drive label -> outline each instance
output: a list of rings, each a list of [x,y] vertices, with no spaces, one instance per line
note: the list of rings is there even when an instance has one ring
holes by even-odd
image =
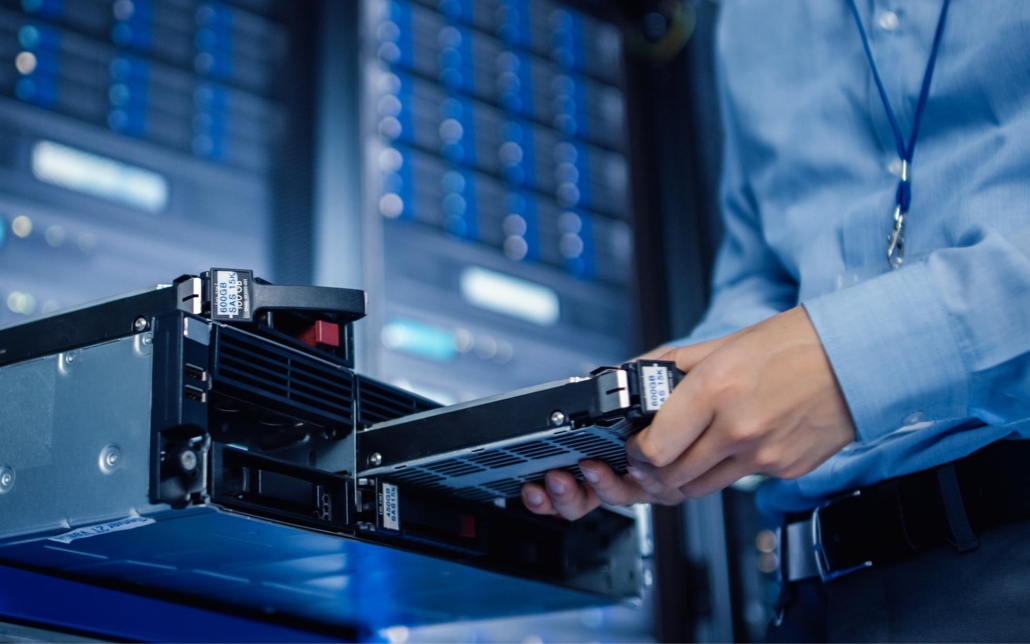
[[[647,366],[641,366],[641,393],[645,412],[656,412],[661,408],[668,398],[670,391],[669,373],[668,369],[662,366],[653,365]]]
[[[397,486],[389,483],[382,483],[382,502],[381,506],[382,524],[383,529],[398,531],[400,530],[399,510],[399,496]]]
[[[212,308],[211,313],[212,319],[233,320],[251,320],[251,311],[250,290],[252,275],[251,271],[216,269],[211,271],[213,277],[211,286],[212,296]]]
[[[155,519],[144,517],[132,517],[117,521],[85,527],[53,537],[50,537],[49,540],[65,544],[68,544],[78,539],[93,537],[105,534],[143,527],[155,523]]]

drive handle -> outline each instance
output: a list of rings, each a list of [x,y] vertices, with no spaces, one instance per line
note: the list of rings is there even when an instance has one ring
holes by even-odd
[[[367,297],[365,291],[346,288],[303,286],[283,286],[255,283],[252,287],[254,312],[283,310],[333,313],[343,316],[348,321],[358,320],[366,315]]]
[[[252,322],[260,311],[314,312],[334,316],[337,323],[348,323],[366,316],[367,297],[363,290],[329,287],[273,285],[254,277],[252,270],[213,268],[202,276],[207,280],[207,300],[210,304],[211,319],[218,321],[241,322]]]

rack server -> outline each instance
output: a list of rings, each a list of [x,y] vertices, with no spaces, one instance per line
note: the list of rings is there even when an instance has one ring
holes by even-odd
[[[197,277],[185,276],[168,285],[0,330],[0,390],[4,391],[0,450],[0,563],[268,619],[303,621],[307,628],[368,629],[559,610],[616,602],[639,602],[645,575],[636,519],[604,510],[576,523],[530,514],[518,504],[472,502],[406,484],[358,474],[357,456],[371,425],[438,407],[435,403],[354,372],[352,323],[365,314],[365,293],[346,289],[273,286],[242,270],[214,269]]]

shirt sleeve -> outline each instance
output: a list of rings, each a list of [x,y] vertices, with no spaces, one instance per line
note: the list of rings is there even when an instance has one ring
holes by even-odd
[[[990,425],[1005,425],[1030,418],[1030,228],[1008,235],[984,226],[971,227],[956,247],[935,251],[926,260],[804,303],[828,356],[855,421],[860,442],[872,442],[899,429],[919,422],[977,418]]]
[[[723,157],[719,194],[719,200],[724,233],[714,266],[711,301],[704,318],[687,337],[672,343],[676,345],[692,344],[720,337],[752,325],[796,305],[798,294],[797,284],[763,237],[759,210],[745,172],[740,127],[732,94],[729,90],[720,55],[717,70],[717,85],[723,129]],[[724,38],[720,29],[720,41]]]

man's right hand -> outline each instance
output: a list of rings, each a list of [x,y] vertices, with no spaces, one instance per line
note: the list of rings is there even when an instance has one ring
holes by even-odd
[[[685,500],[685,495],[675,488],[667,487],[640,470],[631,466],[626,474],[620,476],[614,473],[610,467],[601,461],[585,460],[579,464],[586,482],[578,482],[569,471],[553,470],[546,474],[544,484],[528,483],[523,486],[522,499],[528,509],[537,514],[552,515],[556,514],[569,520],[579,519],[602,504],[624,506],[639,503],[650,503],[666,505],[677,505]]]
[[[579,482],[568,471],[554,470],[547,473],[542,485],[538,483],[526,483],[522,489],[522,499],[528,509],[537,514],[561,516],[569,520],[579,519],[602,504],[622,506],[644,503],[667,505],[677,505],[687,498],[679,489],[667,487],[641,470],[630,466],[626,474],[617,476],[605,462],[584,459],[579,465],[586,482]],[[641,360],[669,358],[674,348],[670,344],[652,350],[635,359]]]

